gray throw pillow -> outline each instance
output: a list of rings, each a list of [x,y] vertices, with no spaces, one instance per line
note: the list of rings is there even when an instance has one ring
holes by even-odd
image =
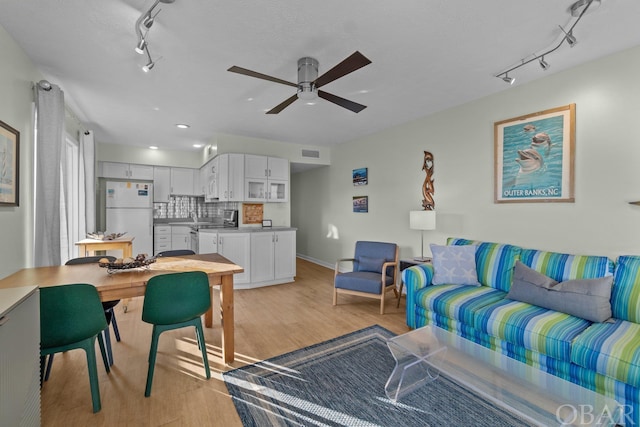
[[[554,280],[528,267],[518,260],[515,266],[512,285],[506,298],[524,302],[575,316],[594,322],[604,322],[612,316],[610,299],[613,280],[613,276],[593,279],[576,279],[558,283]]]
[[[381,273],[383,264],[387,261],[383,258],[378,258],[363,256],[358,257],[358,271],[368,272]]]

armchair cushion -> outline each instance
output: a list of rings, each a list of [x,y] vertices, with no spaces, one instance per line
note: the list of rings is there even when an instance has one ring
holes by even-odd
[[[365,272],[382,273],[382,266],[387,261],[383,258],[372,257],[366,256],[360,256],[358,259],[358,271]]]
[[[335,287],[341,289],[345,289],[380,295],[383,292],[381,278],[381,273],[357,271],[357,272],[340,273],[335,278]],[[394,283],[393,277],[385,276],[385,286],[388,286]]]

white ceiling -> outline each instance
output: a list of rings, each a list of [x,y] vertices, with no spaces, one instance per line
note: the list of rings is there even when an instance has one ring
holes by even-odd
[[[564,37],[558,25],[568,28],[576,20],[567,12],[574,0],[404,0],[400,1],[348,0],[303,1],[299,0],[177,0],[172,4],[159,3],[160,12],[148,35],[152,58],[163,57],[148,74],[141,71],[147,57],[134,53],[137,37],[134,28],[136,19],[153,4],[152,0],[1,0],[0,5],[0,24],[21,46],[49,81],[63,88],[66,101],[87,128],[94,130],[98,142],[193,150],[192,143],[209,143],[218,133],[248,136],[285,142],[325,146],[341,143],[509,88],[511,87],[493,75],[558,44]],[[543,72],[535,61],[511,73],[518,85],[639,44],[640,0],[603,0],[598,8],[584,16],[573,32],[579,43],[571,49],[565,44],[545,58],[552,68]],[[321,99],[315,106],[298,101],[275,116],[264,113],[295,93],[295,88],[226,71],[233,64],[296,83],[298,58],[308,55],[320,62],[320,75],[357,50],[370,59],[373,63],[323,87],[326,91],[369,107],[357,114]],[[176,123],[189,123],[190,130],[175,129]]]

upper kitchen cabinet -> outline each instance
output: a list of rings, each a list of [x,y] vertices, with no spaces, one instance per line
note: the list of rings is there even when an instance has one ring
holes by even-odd
[[[204,193],[206,201],[211,201],[219,198],[219,185],[218,181],[219,169],[219,158],[215,157],[206,163],[201,169],[201,185],[204,186]]]
[[[244,154],[231,153],[218,155],[218,195],[220,201],[236,201],[240,202],[245,201],[244,194],[244,189],[245,173],[244,175],[245,163]]]
[[[171,180],[171,168],[167,167],[158,166],[154,166],[153,171],[154,190],[153,194],[155,203],[168,202],[170,198]]]
[[[99,176],[101,177],[110,178],[144,180],[154,180],[154,166],[134,164],[111,162],[99,162]]]
[[[172,167],[170,172],[171,190],[171,194],[176,195],[194,195],[194,174],[195,170],[190,168],[180,168]]]
[[[289,189],[289,164],[287,159],[276,158],[256,155],[245,155],[245,200],[252,202],[287,202]]]

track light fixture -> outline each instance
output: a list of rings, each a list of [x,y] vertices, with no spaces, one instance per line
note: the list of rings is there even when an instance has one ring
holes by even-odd
[[[540,67],[544,70],[546,71],[551,66],[545,61],[544,57],[541,57],[539,60]]]
[[[149,61],[146,65],[142,67],[143,71],[147,72],[153,68],[155,64],[150,55],[148,48],[147,35],[149,30],[155,22],[155,17],[160,13],[161,9],[154,13],[154,10],[160,2],[167,4],[173,3],[176,0],[154,0],[152,6],[146,11],[140,15],[135,24],[135,30],[138,37],[138,41],[135,50],[137,53],[142,54],[146,53]]]
[[[566,32],[563,27],[559,25],[559,27],[564,34],[564,36],[560,42],[554,47],[540,54],[534,54],[529,59],[523,58],[520,63],[510,68],[495,75],[495,76],[510,84],[514,83],[515,79],[508,76],[508,73],[517,69],[538,59],[541,69],[546,70],[551,66],[545,61],[544,57],[558,50],[565,41],[571,48],[577,44],[577,40],[573,34],[573,30],[590,8],[591,7],[595,8],[600,5],[601,0],[577,0],[569,9],[570,15],[577,17],[575,21]]]

